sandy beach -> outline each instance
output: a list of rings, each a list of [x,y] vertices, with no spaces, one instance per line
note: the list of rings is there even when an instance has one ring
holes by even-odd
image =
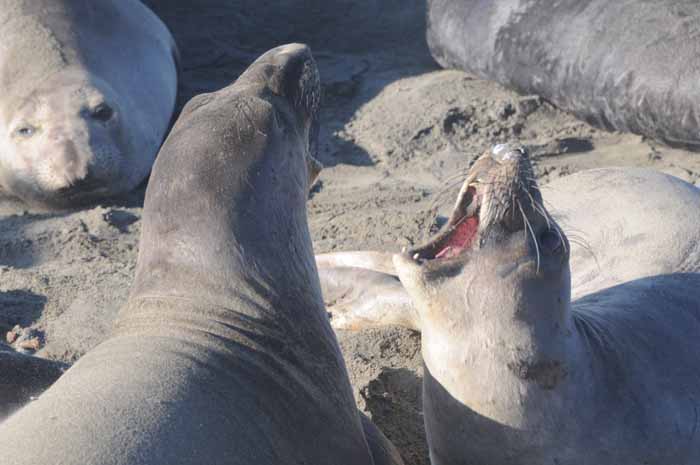
[[[191,96],[226,86],[258,55],[273,46],[289,42],[310,43],[320,69],[324,89],[319,158],[325,167],[309,197],[309,220],[316,253],[362,249],[393,251],[420,242],[442,225],[455,198],[463,172],[474,159],[494,144],[516,139],[529,146],[541,183],[586,169],[608,166],[641,166],[665,172],[700,186],[700,159],[696,153],[668,147],[636,135],[612,133],[596,129],[560,111],[537,96],[519,95],[490,82],[475,79],[460,71],[440,69],[430,57],[424,38],[424,5],[419,0],[305,2],[305,8],[278,2],[209,0],[197,2],[150,0],[146,1],[170,28],[181,50],[181,78],[178,110]],[[129,292],[138,250],[144,187],[125,200],[77,212],[48,214],[17,213],[0,218],[0,334],[11,333],[12,347],[71,363],[104,338]],[[419,335],[397,327],[356,333],[338,332],[359,408],[368,414],[398,447],[407,465],[428,464],[420,404],[422,372]]]

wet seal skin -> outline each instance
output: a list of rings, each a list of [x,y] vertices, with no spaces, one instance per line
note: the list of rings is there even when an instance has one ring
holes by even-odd
[[[172,37],[163,23],[138,0],[2,0],[0,10],[0,177],[0,198],[25,209],[42,210],[73,208],[132,191],[147,177],[171,119],[177,91],[176,48]]]
[[[641,134],[668,144],[700,149],[700,92],[696,83],[700,80],[700,57],[697,53],[697,36],[700,19],[700,4],[693,0],[568,0],[553,2],[546,0],[428,0],[427,5],[427,41],[433,56],[442,67],[461,69],[478,77],[495,81],[520,93],[540,95],[562,109],[598,127]]]
[[[55,384],[0,425],[0,451],[22,451],[11,459],[17,465],[45,463],[142,465],[173,464],[358,464],[403,465],[395,448],[369,420],[358,413],[342,356],[323,305],[306,216],[307,189],[319,166],[312,160],[316,149],[320,95],[319,73],[309,48],[301,44],[290,44],[272,49],[256,60],[233,84],[217,92],[195,97],[184,109],[159,153],[146,194],[137,269],[129,300],[120,312],[111,336],[79,360]]]

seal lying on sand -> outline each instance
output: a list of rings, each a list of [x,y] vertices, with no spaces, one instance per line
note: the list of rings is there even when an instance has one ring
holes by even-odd
[[[65,208],[126,192],[136,187],[148,174],[169,124],[174,107],[177,87],[176,50],[172,37],[160,20],[138,0],[0,0],[0,189],[6,197],[18,198],[30,206],[42,208]]]
[[[559,464],[694,464],[700,460],[700,441],[696,441],[700,406],[700,297],[700,232],[694,224],[700,210],[700,190],[675,178],[642,170],[594,170],[573,181],[579,195],[561,196],[559,215],[567,223],[578,224],[580,214],[585,222],[607,207],[611,212],[591,222],[607,234],[592,239],[605,238],[612,253],[597,254],[602,277],[578,279],[584,295],[572,302],[569,266],[571,244],[559,224],[547,211],[523,148],[502,145],[479,160],[468,175],[446,229],[427,244],[394,257],[395,269],[415,305],[422,337],[422,351],[426,369],[424,381],[424,416],[432,463]],[[667,246],[658,248],[643,246],[646,234],[655,233]],[[618,182],[601,194],[596,192],[596,183]],[[608,286],[593,290],[595,279],[600,286],[607,279]],[[580,248],[579,263],[588,263]]]
[[[433,57],[444,67],[459,68],[482,78],[494,80],[521,93],[541,95],[559,107],[599,127],[642,134],[672,144],[700,147],[700,91],[696,83],[700,80],[700,56],[697,52],[700,17],[700,4],[692,0],[568,0],[553,2],[546,0],[527,1],[511,0],[428,0],[427,39]]]
[[[234,84],[218,92],[199,96],[188,103],[161,150],[147,190],[138,263],[131,295],[110,338],[80,359],[51,388],[0,425],[0,451],[22,450],[12,461],[16,464],[202,464],[206,463],[287,464],[401,464],[395,450],[375,427],[359,417],[341,354],[323,306],[306,217],[310,151],[316,147],[320,90],[318,72],[308,47],[294,44],[275,48],[259,58]]]

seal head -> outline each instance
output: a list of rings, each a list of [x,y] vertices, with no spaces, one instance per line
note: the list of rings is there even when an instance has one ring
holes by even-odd
[[[1,140],[0,161],[3,167],[0,181],[5,191],[10,192],[31,204],[59,208],[83,203],[90,199],[112,195],[130,189],[142,176],[143,170],[136,170],[128,155],[132,153],[117,96],[108,84],[95,76],[89,76],[79,70],[61,72],[48,79],[43,86],[20,100]],[[135,177],[129,174],[140,171]]]
[[[105,198],[127,193],[138,186],[147,176],[170,124],[177,91],[177,49],[167,27],[139,0],[108,0],[97,2],[85,0],[11,0],[0,13],[0,96],[0,193],[7,206],[28,207],[33,210],[47,210],[79,207]]]
[[[507,308],[522,315],[538,310],[526,308],[531,304],[516,293],[505,293],[503,289],[554,287],[563,290],[552,295],[552,308],[560,307],[559,300],[568,301],[564,291],[569,281],[568,258],[569,245],[565,235],[544,207],[541,195],[536,183],[527,152],[523,147],[501,143],[476,161],[461,189],[452,214],[443,230],[427,243],[404,254],[395,256],[394,262],[401,280],[419,307],[428,306],[436,312],[444,314],[464,305],[477,308],[482,312],[490,307],[496,314]],[[492,286],[494,281],[500,284],[496,287]],[[538,302],[538,308],[546,302]]]

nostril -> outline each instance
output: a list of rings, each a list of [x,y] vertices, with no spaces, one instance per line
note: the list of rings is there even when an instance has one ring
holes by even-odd
[[[112,118],[114,114],[114,110],[109,105],[105,103],[101,103],[92,110],[91,114],[90,114],[92,118],[101,122],[107,122]]]
[[[491,157],[497,162],[501,163],[510,160],[516,160],[522,157],[527,155],[527,151],[523,146],[516,144],[497,144],[492,148],[491,153]]]

